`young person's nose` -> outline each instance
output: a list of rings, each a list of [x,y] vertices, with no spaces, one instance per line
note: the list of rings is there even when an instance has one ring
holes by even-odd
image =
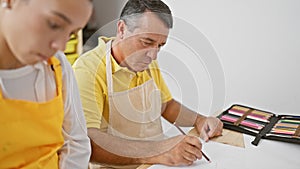
[[[66,43],[68,42],[69,38],[58,38],[54,40],[51,42],[51,48],[57,50],[64,51],[66,48]]]

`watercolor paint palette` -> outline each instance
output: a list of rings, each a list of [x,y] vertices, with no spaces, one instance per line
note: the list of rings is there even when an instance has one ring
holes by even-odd
[[[288,115],[277,115],[271,112],[260,110],[250,107],[242,105],[235,104],[220,114],[218,117],[224,124],[224,128],[236,131],[255,136],[254,141],[250,142],[254,145],[257,145],[262,138],[288,142],[300,144],[300,116]]]

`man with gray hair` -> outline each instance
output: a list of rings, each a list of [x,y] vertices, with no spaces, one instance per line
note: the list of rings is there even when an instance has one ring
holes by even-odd
[[[163,2],[159,0],[129,0],[124,7],[117,25],[117,32],[116,37],[112,38],[100,37],[98,46],[87,52],[76,61],[74,65],[75,74],[78,80],[84,110],[88,129],[88,134],[91,140],[92,150],[91,162],[98,163],[102,166],[117,168],[135,168],[140,164],[161,164],[173,166],[184,165],[190,165],[196,160],[202,158],[201,148],[201,144],[198,138],[190,136],[179,136],[168,138],[165,137],[162,130],[161,117],[165,118],[166,120],[179,126],[194,126],[200,134],[200,135],[206,142],[210,138],[221,134],[223,125],[220,120],[214,117],[205,117],[187,108],[177,101],[173,99],[165,83],[156,60],[160,48],[166,44],[169,31],[173,26],[173,21],[172,14],[168,6]]]

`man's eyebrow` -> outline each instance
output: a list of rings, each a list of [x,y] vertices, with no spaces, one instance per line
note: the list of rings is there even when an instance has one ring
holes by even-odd
[[[150,39],[152,38],[143,37],[142,39],[153,42],[156,40]]]
[[[152,43],[156,41],[152,39],[147,37],[143,37],[142,39],[148,41],[149,41]],[[166,44],[166,43],[167,42],[164,42],[158,45],[163,46]]]
[[[61,18],[65,21],[70,24],[72,24],[72,22],[68,17],[63,14],[59,12],[53,11],[53,15],[54,14]]]

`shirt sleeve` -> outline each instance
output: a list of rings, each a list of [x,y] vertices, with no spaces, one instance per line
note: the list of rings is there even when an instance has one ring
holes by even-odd
[[[96,128],[100,129],[103,119],[105,119],[103,113],[104,113],[107,90],[104,90],[106,83],[103,79],[105,79],[104,74],[105,76],[105,70],[98,70],[106,66],[99,65],[99,60],[89,60],[79,59],[73,66],[73,67],[79,88],[80,92],[80,96],[82,103],[85,117],[87,125],[87,128]],[[88,56],[93,56],[92,54]]]
[[[62,131],[64,139],[64,144],[59,151],[59,157],[60,161],[59,164],[60,168],[65,169],[73,169],[77,168],[79,169],[88,168],[89,161],[91,152],[90,141],[87,135],[87,131],[86,124],[84,117],[82,106],[80,99],[79,92],[77,85],[72,68],[68,61],[66,59],[65,55],[61,52],[56,55],[60,61],[62,66],[63,76],[63,88],[64,108],[65,112]]]

